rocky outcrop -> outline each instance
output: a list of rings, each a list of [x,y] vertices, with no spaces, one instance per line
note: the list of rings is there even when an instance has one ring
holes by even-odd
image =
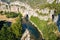
[[[52,4],[55,0],[47,0],[48,3]]]
[[[30,32],[28,30],[27,28],[23,35],[21,39],[22,40],[30,40]]]

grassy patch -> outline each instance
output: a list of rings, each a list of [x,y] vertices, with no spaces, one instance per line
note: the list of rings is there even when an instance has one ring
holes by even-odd
[[[9,18],[14,18],[18,16],[18,14],[13,12],[8,13],[10,12],[6,13],[6,17]]]
[[[14,12],[5,12],[6,17],[9,18],[14,18],[18,16],[18,14]]]
[[[6,15],[7,18],[14,18],[18,16],[19,14],[20,13],[10,12],[6,12],[0,11],[1,16],[2,15]]]
[[[57,38],[56,34],[54,33],[57,29],[56,25],[52,23],[53,24],[47,25],[48,22],[47,21],[39,20],[39,18],[31,16],[33,17],[30,18],[31,22],[32,20],[42,32],[43,34],[43,38],[44,36],[45,40],[56,40]]]

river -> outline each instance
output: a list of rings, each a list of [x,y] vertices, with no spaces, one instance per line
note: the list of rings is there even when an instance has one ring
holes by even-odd
[[[25,17],[22,21],[22,30],[23,28],[22,32],[23,34],[25,30],[28,29],[30,33],[34,36],[35,39],[33,40],[42,40],[42,36],[35,26],[31,24],[33,23],[29,22],[30,21],[25,19]]]
[[[11,26],[11,22],[1,20],[0,23],[0,31],[1,29],[4,25],[4,24],[10,27]]]
[[[58,16],[57,24],[59,32],[60,32],[60,13]]]

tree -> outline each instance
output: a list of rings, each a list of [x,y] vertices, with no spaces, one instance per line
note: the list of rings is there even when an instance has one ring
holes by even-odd
[[[11,25],[12,31],[15,35],[16,33],[16,37],[21,37],[22,33],[22,29],[21,22],[21,16],[20,14],[17,18],[15,23],[12,23],[12,27]]]
[[[0,40],[16,40],[17,39],[13,33],[11,31],[9,27],[8,27],[5,23],[3,27],[0,31]]]

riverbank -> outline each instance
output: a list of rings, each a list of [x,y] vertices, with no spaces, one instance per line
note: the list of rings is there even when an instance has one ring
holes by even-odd
[[[29,19],[29,20],[32,24],[33,25],[37,28],[37,29],[41,34],[43,39],[43,33],[42,32],[37,26],[34,22]]]
[[[22,22],[22,28],[24,32],[25,34],[25,32],[27,28],[30,34],[30,39],[37,40],[42,40],[43,39],[41,34],[35,26],[28,20],[28,21],[25,19],[23,19]],[[23,35],[24,37],[24,33]],[[24,30],[25,30],[25,31],[24,31]]]
[[[53,23],[52,23],[48,25],[48,21],[41,20],[37,17],[33,17],[33,16],[29,19],[36,25],[38,25],[36,27],[40,29],[38,30],[41,30],[43,34],[43,38],[46,40],[52,39],[50,40],[56,40],[57,39],[57,35],[53,32],[57,31],[57,26]]]

